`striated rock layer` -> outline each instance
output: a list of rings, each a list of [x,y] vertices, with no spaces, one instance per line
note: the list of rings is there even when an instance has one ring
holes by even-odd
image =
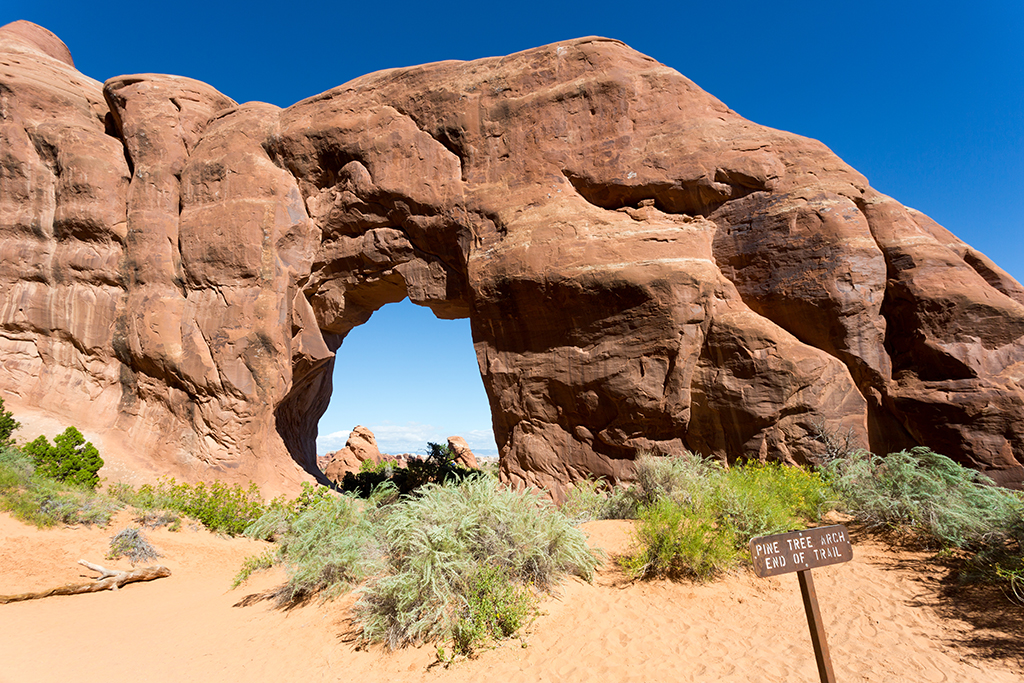
[[[687,448],[730,460],[742,456],[801,462],[817,453],[816,429],[850,433],[878,453],[923,443],[1012,486],[1024,481],[1024,289],[991,261],[930,220],[880,193],[819,142],[750,123],[673,70],[611,39],[584,38],[490,59],[376,72],[284,109],[261,103],[237,104],[207,85],[182,77],[149,74],[117,77],[102,85],[77,72],[63,42],[41,27],[18,21],[0,29],[0,390],[12,407],[72,422],[101,439],[108,455],[128,468],[198,478],[251,479],[281,487],[315,471],[315,429],[330,397],[333,354],[347,333],[383,305],[408,298],[446,318],[469,317],[506,480],[561,490],[567,482],[589,475],[628,479],[637,449],[675,454]]]

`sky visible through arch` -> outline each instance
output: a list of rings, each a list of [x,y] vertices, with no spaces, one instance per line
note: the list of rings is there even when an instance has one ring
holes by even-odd
[[[373,430],[382,452],[423,454],[428,441],[444,443],[449,436],[462,436],[478,456],[497,456],[497,448],[491,428],[489,408],[476,361],[468,319],[440,320],[427,308],[405,301],[386,305],[373,314],[370,320],[350,332],[337,353],[331,404],[320,422],[318,454],[344,447],[350,429],[359,423]]]
[[[865,176],[876,189],[928,215],[989,256],[1018,280],[1024,279],[1024,4],[1021,0],[824,2],[820,0],[703,2],[435,2],[429,3],[263,2],[203,2],[99,4],[65,0],[5,0],[0,5],[0,25],[23,18],[50,28],[68,45],[80,71],[100,81],[118,75],[149,72],[178,74],[205,81],[239,102],[258,100],[286,106],[372,71],[436,61],[500,55],[589,34],[616,38],[683,73],[743,116],[758,123],[819,139]],[[373,429],[384,452],[422,452],[427,442],[461,434],[479,454],[494,453],[488,408],[476,365],[467,320],[441,321],[407,301],[387,306],[351,333],[340,351],[331,406],[320,424],[319,452],[342,447],[345,433],[358,423]]]

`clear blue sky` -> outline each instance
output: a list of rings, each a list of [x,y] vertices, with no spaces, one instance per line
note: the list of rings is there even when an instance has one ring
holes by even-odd
[[[0,24],[23,18],[44,25],[66,41],[80,70],[101,81],[116,75],[146,72],[174,73],[204,80],[238,101],[259,100],[285,106],[371,71],[435,61],[500,55],[581,35],[614,37],[682,72],[749,120],[819,139],[866,176],[875,188],[927,214],[988,255],[1019,280],[1024,278],[1024,3],[1020,0],[977,0],[973,2],[868,0],[861,1],[603,2],[430,3],[258,2],[95,3],[5,0],[0,7]],[[321,422],[321,435],[347,431],[357,423],[374,429],[385,452],[422,452],[426,442],[459,433],[480,453],[494,452],[488,410],[476,366],[467,321],[440,321],[406,302],[388,306],[351,334],[340,351],[331,409]],[[341,447],[344,438],[321,439],[321,450]]]

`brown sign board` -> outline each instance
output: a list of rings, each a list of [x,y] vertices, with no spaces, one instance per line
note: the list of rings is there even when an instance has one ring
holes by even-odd
[[[853,553],[847,529],[841,525],[833,525],[756,538],[750,540],[749,547],[755,573],[758,577],[766,577],[847,562],[852,559]]]

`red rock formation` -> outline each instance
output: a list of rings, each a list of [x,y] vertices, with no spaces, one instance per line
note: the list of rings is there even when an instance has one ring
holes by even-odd
[[[379,450],[373,432],[367,428],[359,425],[352,430],[346,442],[345,447],[329,456],[323,470],[324,474],[332,481],[340,482],[344,477],[346,473],[359,473],[363,462],[370,461],[376,464],[384,460],[396,460],[391,456],[382,455]]]
[[[315,426],[330,396],[334,349],[381,305],[408,297],[443,317],[469,317],[506,480],[554,489],[580,476],[628,477],[637,449],[804,461],[816,452],[815,428],[851,431],[877,452],[923,443],[1014,486],[1024,480],[1024,374],[1024,289],[993,263],[923,216],[880,194],[820,143],[746,121],[681,75],[611,39],[585,38],[473,63],[449,62],[371,74],[282,110],[259,103],[237,105],[208,86],[180,77],[145,75],[114,78],[102,86],[75,71],[63,45],[45,29],[20,22],[0,29],[0,168],[0,281],[0,388],[13,408],[63,418],[95,433],[116,464],[193,476],[295,482],[301,468],[315,473]]]
[[[323,472],[327,479],[334,482],[341,482],[346,474],[351,473],[358,473],[361,467],[361,463],[349,449],[344,448],[328,455],[326,464],[323,468]]]
[[[461,437],[457,436],[450,436],[447,441],[448,448],[456,455],[454,462],[468,468],[475,469],[479,467],[475,456],[465,440]]]

